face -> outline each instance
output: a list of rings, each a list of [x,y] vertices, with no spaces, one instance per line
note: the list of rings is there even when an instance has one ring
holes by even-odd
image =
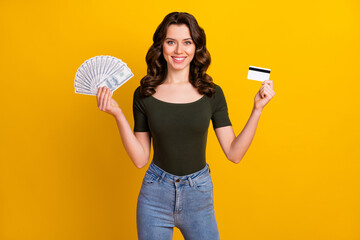
[[[189,28],[184,24],[179,25],[171,24],[168,28],[166,37],[163,44],[163,55],[166,61],[167,61],[167,65],[169,70],[182,70],[190,67],[190,64],[194,56],[196,47],[191,37]]]

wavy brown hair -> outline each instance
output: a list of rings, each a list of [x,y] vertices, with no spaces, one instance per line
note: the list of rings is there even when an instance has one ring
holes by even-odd
[[[184,24],[189,28],[192,39],[196,47],[194,57],[190,64],[189,82],[197,89],[200,94],[204,94],[210,97],[215,93],[215,87],[211,77],[206,72],[211,62],[210,54],[206,47],[206,36],[204,31],[198,24],[194,16],[185,12],[172,12],[166,16],[157,28],[153,36],[153,43],[149,49],[146,56],[147,70],[147,75],[142,78],[140,82],[140,91],[142,96],[149,96],[155,93],[155,88],[164,82],[167,74],[167,63],[163,55],[163,45],[167,32],[168,28],[171,24],[175,24],[179,25]]]

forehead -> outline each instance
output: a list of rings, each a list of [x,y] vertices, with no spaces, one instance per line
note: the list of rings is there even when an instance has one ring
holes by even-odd
[[[171,24],[168,28],[166,36],[166,38],[180,39],[191,38],[191,36],[189,28],[184,24],[179,25],[173,24]]]

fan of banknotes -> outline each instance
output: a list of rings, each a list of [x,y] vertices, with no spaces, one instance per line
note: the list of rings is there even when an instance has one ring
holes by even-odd
[[[75,76],[75,93],[90,95],[96,95],[99,87],[105,86],[109,87],[112,92],[114,91],[134,76],[131,71],[123,61],[113,56],[108,56],[102,55],[93,57],[85,61],[78,69]]]

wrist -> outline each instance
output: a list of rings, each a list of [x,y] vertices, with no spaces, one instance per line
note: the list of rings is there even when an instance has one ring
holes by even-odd
[[[261,114],[263,109],[264,108],[260,108],[255,106],[253,108],[253,112],[257,114]]]
[[[123,117],[123,113],[121,110],[119,111],[114,114],[113,115],[114,118],[119,119],[122,115]]]

